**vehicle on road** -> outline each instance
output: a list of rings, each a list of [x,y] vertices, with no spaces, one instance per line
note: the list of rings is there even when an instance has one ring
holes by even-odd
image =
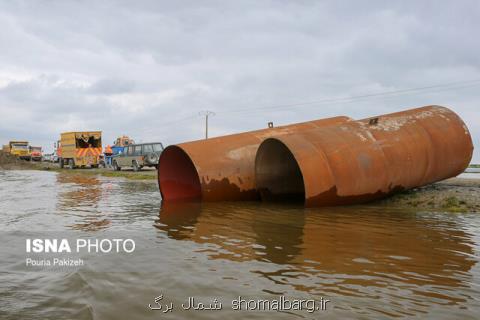
[[[112,158],[112,165],[115,170],[119,171],[123,167],[132,167],[134,171],[138,171],[145,167],[157,167],[160,155],[164,149],[162,143],[142,143],[140,144],[135,144],[129,145],[120,153]]]
[[[129,137],[125,135],[118,137],[113,143],[113,145],[107,145],[105,148],[104,153],[103,166],[106,167],[112,167],[113,162],[112,161],[113,157],[114,157],[125,150],[123,149],[129,145],[135,144],[134,140]]]
[[[11,141],[9,142],[9,146],[10,154],[11,154],[21,159],[26,160],[30,160],[31,158],[29,150],[29,145],[28,141]]]
[[[59,159],[63,158],[62,157],[62,151],[61,144],[61,140],[57,140],[56,144],[55,142],[54,144],[53,161],[55,163],[59,163]]]
[[[42,149],[43,148],[39,147],[30,146],[29,149],[30,154],[32,162],[33,161],[42,161]]]
[[[102,151],[101,131],[92,131],[86,132],[66,132],[61,134],[61,138],[58,144],[61,151],[59,154],[59,163],[61,168],[67,166],[71,169],[78,167],[84,167],[88,166],[92,168],[98,167],[99,163],[99,157]]]
[[[53,158],[54,154],[52,153],[48,154],[43,154],[42,157],[42,161],[45,162],[53,162]]]

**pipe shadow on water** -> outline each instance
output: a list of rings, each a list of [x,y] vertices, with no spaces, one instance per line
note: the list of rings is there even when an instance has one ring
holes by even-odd
[[[293,285],[296,289],[313,293],[328,292],[345,295],[362,296],[369,292],[385,291],[393,297],[398,287],[409,288],[412,293],[411,301],[426,299],[454,304],[466,302],[470,296],[458,293],[459,288],[469,289],[472,276],[470,272],[475,263],[473,235],[465,232],[460,220],[453,218],[447,219],[442,215],[405,212],[372,206],[319,208],[255,203],[199,203],[170,203],[162,205],[155,227],[164,232],[172,239],[193,242],[200,245],[213,245],[203,252],[211,259],[225,259],[238,262],[247,261],[258,261],[276,265],[276,271],[253,271],[279,285]]]
[[[284,264],[289,262],[300,254],[303,236],[304,220],[304,214],[290,215],[276,212],[277,221],[272,221],[271,216],[275,214],[275,206],[267,206],[254,202],[240,204],[236,202],[230,203],[205,203],[196,202],[192,203],[163,203],[160,211],[159,218],[155,226],[159,229],[166,232],[169,237],[178,240],[192,240],[198,243],[206,243],[218,245],[222,249],[217,252],[217,258],[226,258],[234,261],[255,260]]]

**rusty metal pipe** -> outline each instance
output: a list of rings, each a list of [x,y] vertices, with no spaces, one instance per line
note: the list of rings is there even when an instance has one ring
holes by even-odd
[[[342,123],[338,125],[295,132],[290,134],[266,139],[260,146],[256,155],[255,174],[257,187],[263,200],[275,200],[294,199],[302,201],[308,206],[325,206],[360,203],[383,197],[396,191],[413,188],[458,175],[465,170],[471,160],[473,149],[471,137],[465,124],[454,112],[444,107],[436,106],[423,107],[361,120]]]
[[[260,196],[255,186],[255,158],[257,150],[261,142],[270,137],[277,137],[305,130],[309,130],[352,121],[349,117],[336,117],[272,128],[184,143],[167,147],[162,153],[159,161],[158,180],[163,201],[188,200],[220,201],[251,200],[259,200]]]

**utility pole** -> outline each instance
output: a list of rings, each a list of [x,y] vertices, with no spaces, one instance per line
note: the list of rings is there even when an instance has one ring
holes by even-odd
[[[205,116],[205,139],[208,139],[208,120],[209,116],[214,116],[215,114],[214,112],[207,110],[199,112],[200,117],[201,116]]]

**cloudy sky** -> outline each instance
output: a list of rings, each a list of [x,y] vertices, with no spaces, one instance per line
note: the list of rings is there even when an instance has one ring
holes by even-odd
[[[210,132],[212,136],[265,127],[269,120],[277,125],[337,115],[346,115],[357,118],[431,104],[447,105],[463,117],[471,131],[476,148],[474,160],[480,163],[480,44],[478,33],[480,29],[480,1],[464,1],[193,1],[1,1],[0,9],[0,144],[12,139],[26,139],[50,151],[60,132],[76,130],[103,130],[105,144],[122,134],[131,135],[137,142],[158,140],[168,144],[203,138],[205,121],[198,113],[209,109],[217,114],[210,119]]]

